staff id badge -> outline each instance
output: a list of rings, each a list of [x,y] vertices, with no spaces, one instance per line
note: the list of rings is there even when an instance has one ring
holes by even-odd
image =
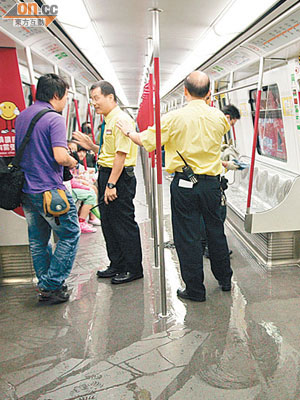
[[[179,187],[188,188],[193,188],[193,183],[191,181],[187,181],[182,179],[179,179],[178,185]]]

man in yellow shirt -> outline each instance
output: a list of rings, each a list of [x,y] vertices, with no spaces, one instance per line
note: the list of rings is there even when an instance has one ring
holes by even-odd
[[[136,179],[134,173],[137,155],[137,146],[130,141],[116,126],[116,121],[122,118],[134,129],[134,121],[117,106],[115,90],[108,81],[100,81],[92,85],[90,93],[96,113],[104,115],[105,127],[103,134],[103,145],[97,146],[89,137],[78,132],[73,133],[76,142],[85,148],[98,154],[99,177],[98,175],[99,205],[101,216],[101,225],[106,244],[110,265],[106,270],[97,272],[98,278],[112,278],[111,283],[118,284],[129,282],[143,277],[142,256],[139,228],[135,220],[133,199],[136,191]]]
[[[231,289],[231,279],[232,273],[223,223],[219,215],[221,197],[220,184],[220,175],[222,171],[222,166],[220,157],[222,137],[230,128],[227,120],[223,113],[217,109],[208,106],[205,101],[209,93],[210,82],[208,77],[204,72],[194,71],[184,80],[184,91],[188,104],[184,108],[172,111],[162,117],[161,126],[161,144],[165,146],[165,158],[166,168],[169,173],[176,172],[171,185],[171,204],[174,241],[180,264],[181,276],[187,288],[176,291],[179,297],[196,301],[205,301],[205,292],[203,268],[203,259],[200,228],[200,219],[203,215],[206,228],[210,255],[211,269],[221,288],[226,291]],[[144,147],[148,151],[154,150],[156,146],[155,127],[151,127],[139,134],[125,121],[119,121],[117,125],[133,142]],[[196,176],[198,182],[194,184],[183,172],[184,163],[177,151],[181,154]]]

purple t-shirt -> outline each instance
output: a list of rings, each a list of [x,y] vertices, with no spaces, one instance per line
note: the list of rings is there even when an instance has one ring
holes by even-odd
[[[36,124],[31,135],[30,140],[25,149],[20,166],[24,172],[26,181],[23,188],[23,192],[28,193],[40,193],[54,189],[61,189],[65,190],[63,183],[63,167],[58,164],[54,158],[52,147],[62,147],[67,148],[65,119],[60,114],[53,112],[44,114]],[[15,128],[16,132],[15,141],[17,150],[20,145],[26,133],[30,123],[34,116],[40,111],[46,108],[52,109],[53,108],[48,102],[36,101],[35,103],[20,113],[16,120]]]

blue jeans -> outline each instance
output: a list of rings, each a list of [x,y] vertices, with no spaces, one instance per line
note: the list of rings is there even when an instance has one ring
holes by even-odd
[[[33,265],[38,279],[38,286],[46,290],[55,290],[61,287],[65,280],[69,275],[73,265],[77,251],[80,234],[80,229],[78,219],[77,210],[71,195],[66,192],[70,205],[70,211],[60,216],[59,219],[60,225],[56,225],[55,218],[46,216],[43,209],[43,193],[33,194],[23,194],[22,203],[28,226],[29,244],[33,261]],[[52,246],[50,241],[51,229],[55,232],[59,239],[53,254],[52,250]]]

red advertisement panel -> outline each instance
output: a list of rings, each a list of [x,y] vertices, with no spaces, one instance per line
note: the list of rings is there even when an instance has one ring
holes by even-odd
[[[25,104],[17,57],[16,50],[15,48],[0,48],[0,157],[10,157],[15,155],[15,119],[24,108],[25,110]]]
[[[286,160],[287,157],[285,140],[283,122],[281,117],[277,118],[266,117],[262,120],[261,118],[259,121],[259,134],[262,144],[262,148],[263,154],[274,158],[282,160]]]

